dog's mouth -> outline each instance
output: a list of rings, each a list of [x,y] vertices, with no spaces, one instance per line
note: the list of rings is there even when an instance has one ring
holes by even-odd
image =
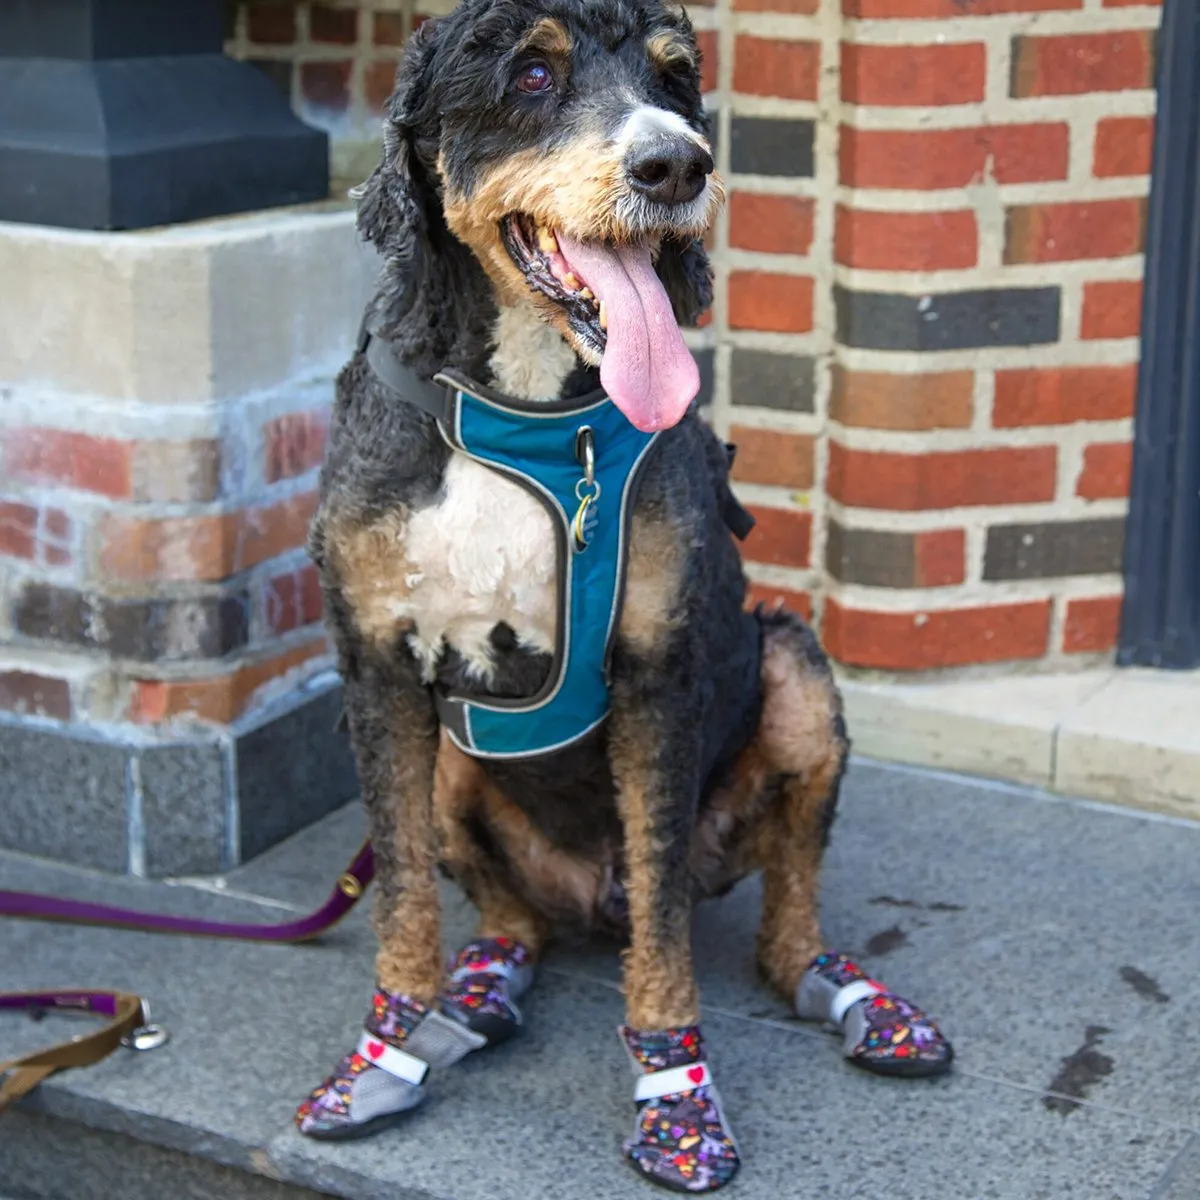
[[[532,290],[559,305],[582,357],[600,364],[602,386],[616,405],[637,428],[647,433],[671,427],[681,420],[699,389],[699,371],[682,338],[669,299],[655,271],[649,242],[626,245],[580,240],[538,223],[524,214],[513,214],[501,221],[501,236],[507,251]]]

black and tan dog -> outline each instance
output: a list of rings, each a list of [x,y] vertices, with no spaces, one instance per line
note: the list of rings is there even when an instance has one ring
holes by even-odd
[[[639,1122],[625,1154],[649,1178],[687,1192],[716,1189],[736,1171],[738,1158],[705,1061],[689,939],[693,904],[762,869],[765,897],[757,950],[764,975],[805,1017],[840,1024],[850,1060],[885,1074],[934,1074],[948,1067],[952,1051],[928,1018],[823,946],[817,920],[817,877],[848,749],[839,697],[812,631],[789,612],[744,614],[745,581],[730,527],[740,523],[727,483],[729,454],[694,411],[698,373],[678,331],[710,303],[710,271],[700,240],[721,201],[700,94],[696,41],[682,9],[651,0],[465,0],[449,17],[425,23],[410,42],[388,113],[382,162],[361,190],[359,227],[386,261],[360,350],[342,373],[312,547],[323,581],[378,869],[376,996],[360,1040],[297,1114],[302,1133],[327,1138],[359,1136],[391,1121],[421,1100],[426,1072],[514,1032],[521,1018],[515,1005],[549,936],[562,925],[626,932],[624,1037],[638,1073]],[[434,874],[441,867],[480,909],[479,937],[445,968]],[[580,476],[574,521],[536,473],[562,471],[555,447],[570,432],[567,469]],[[627,446],[615,487],[595,495],[605,452]],[[603,670],[602,710],[570,708]],[[604,621],[580,624],[598,594]]]

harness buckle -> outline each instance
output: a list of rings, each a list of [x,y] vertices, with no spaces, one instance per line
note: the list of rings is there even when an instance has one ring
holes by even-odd
[[[590,426],[583,426],[577,431],[575,445],[576,457],[584,469],[584,475],[576,484],[575,493],[580,505],[572,522],[572,531],[577,553],[587,549],[597,516],[595,505],[601,495],[601,487],[595,476],[595,455],[594,432]]]

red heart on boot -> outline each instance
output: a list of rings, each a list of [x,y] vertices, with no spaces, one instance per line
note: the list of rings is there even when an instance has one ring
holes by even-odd
[[[699,1085],[704,1077],[704,1068],[701,1066],[696,1066],[688,1069],[687,1073],[689,1080],[695,1084]]]
[[[377,1042],[368,1042],[366,1048],[369,1057],[373,1060],[377,1060],[384,1052],[385,1048],[384,1044]]]

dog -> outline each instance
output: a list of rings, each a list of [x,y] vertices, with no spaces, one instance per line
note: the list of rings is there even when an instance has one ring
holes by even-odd
[[[953,1049],[927,1016],[822,944],[817,915],[818,874],[849,749],[841,703],[827,659],[808,625],[787,610],[746,612],[746,582],[735,537],[747,524],[729,489],[730,453],[697,413],[698,370],[679,332],[711,304],[711,273],[702,240],[723,199],[701,96],[697,42],[683,9],[656,0],[464,0],[450,15],[423,23],[407,45],[385,121],[382,161],[359,191],[359,229],[384,261],[358,350],[341,374],[310,547],[321,578],[376,861],[377,989],[360,1039],[296,1113],[300,1133],[326,1139],[359,1137],[398,1120],[423,1098],[426,1075],[519,1030],[518,1005],[548,939],[565,927],[625,935],[623,1038],[636,1073],[637,1124],[624,1156],[646,1178],[684,1193],[717,1189],[735,1175],[740,1158],[706,1060],[690,943],[693,905],[761,869],[765,898],[756,951],[763,975],[806,1018],[839,1025],[850,1062],[882,1074],[931,1075],[948,1069]],[[438,913],[437,871],[457,881],[479,910],[478,937],[445,966]]]

